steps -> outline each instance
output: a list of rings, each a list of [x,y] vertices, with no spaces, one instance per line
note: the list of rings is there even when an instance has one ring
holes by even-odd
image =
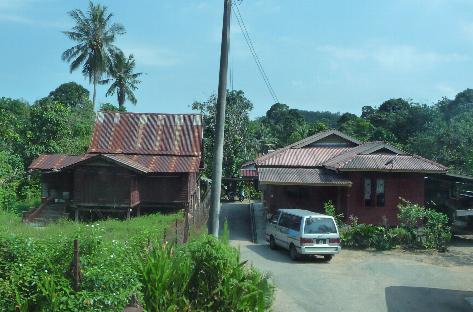
[[[65,203],[51,203],[44,208],[39,215],[30,220],[30,224],[34,226],[44,226],[49,223],[58,221],[60,219],[69,217],[69,214],[65,210]]]

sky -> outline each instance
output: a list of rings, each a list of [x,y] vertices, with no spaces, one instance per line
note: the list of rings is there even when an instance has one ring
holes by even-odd
[[[378,106],[387,99],[400,97],[431,105],[445,96],[451,98],[457,93],[473,85],[473,0],[362,0],[358,1],[346,0],[331,1],[313,0],[243,0],[238,6],[259,57],[280,102],[299,109],[359,113],[364,105]],[[183,113],[190,112],[193,101],[203,101],[217,91],[223,4],[222,0],[203,1],[191,0],[107,1],[99,1],[114,14],[113,21],[122,23],[128,33],[117,38],[116,45],[128,54],[133,54],[136,59],[136,71],[145,73],[135,94],[138,100],[137,106],[127,103],[128,111],[144,112]],[[21,98],[31,103],[45,96],[62,83],[74,81],[92,90],[91,86],[79,71],[70,73],[68,64],[61,60],[61,53],[74,44],[61,31],[68,30],[74,25],[67,12],[76,8],[87,10],[88,1],[42,0],[0,0],[0,97]],[[254,106],[251,117],[263,115],[274,102],[260,75],[235,18],[232,17],[229,67],[233,74],[233,88],[243,90]],[[98,87],[97,102],[117,103],[115,97],[105,97],[106,87]]]

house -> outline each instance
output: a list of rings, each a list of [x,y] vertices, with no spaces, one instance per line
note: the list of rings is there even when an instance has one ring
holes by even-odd
[[[156,114],[134,113],[98,112],[89,149],[85,155],[39,155],[28,168],[32,171],[40,171],[43,200],[59,209],[74,212],[77,221],[82,215],[93,213],[99,216],[115,214],[130,216],[154,211],[188,209],[198,201],[199,188],[197,175],[202,164],[202,137],[203,133],[202,116],[198,114]]]
[[[363,143],[337,130],[330,130],[321,132],[285,147],[261,156],[251,163],[246,163],[242,172],[251,176],[257,175],[265,206],[271,213],[279,208],[299,208],[322,212],[324,203],[331,200],[339,212],[347,216],[355,216],[362,223],[397,225],[397,207],[401,198],[423,205],[425,201],[425,176],[446,175],[447,167],[416,155],[409,154],[391,145],[380,141]]]

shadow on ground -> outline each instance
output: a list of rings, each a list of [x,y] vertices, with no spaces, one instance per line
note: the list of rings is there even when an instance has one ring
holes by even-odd
[[[268,244],[254,244],[252,245],[247,245],[247,248],[267,260],[272,261],[284,263],[315,263],[326,264],[329,262],[324,261],[322,257],[304,257],[296,261],[292,260],[289,256],[289,252],[285,249],[279,248],[275,250],[270,249]]]
[[[469,291],[463,291],[444,289],[418,287],[392,286],[385,288],[385,293],[387,308],[388,312],[402,312],[406,311],[415,312],[468,312],[472,312],[472,306],[464,298],[473,297],[473,292]]]

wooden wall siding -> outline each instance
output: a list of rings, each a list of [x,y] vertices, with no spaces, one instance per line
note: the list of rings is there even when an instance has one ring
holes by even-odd
[[[177,175],[163,175],[152,177],[144,176],[140,178],[139,182],[140,200],[142,205],[146,205],[174,203],[184,203],[188,202],[188,183],[187,174],[181,174]]]
[[[140,194],[139,190],[138,177],[136,176],[131,177],[130,192],[131,197],[130,198],[130,202],[132,207],[138,205],[140,202]]]
[[[74,202],[78,205],[115,206],[130,206],[130,194],[132,175],[128,170],[118,167],[102,167],[84,166],[75,168],[74,177]]]
[[[71,172],[61,172],[59,173],[53,173],[43,174],[41,177],[41,181],[43,184],[47,184],[48,196],[51,196],[54,191],[58,198],[62,198],[62,192],[69,192],[72,199],[73,181],[73,177]]]
[[[397,205],[399,204],[401,197],[414,203],[424,205],[424,176],[421,174],[413,174],[363,173],[350,173],[349,178],[353,183],[347,197],[347,216],[353,215],[358,217],[360,223],[383,224],[383,219],[386,218],[388,225],[397,225],[398,221],[397,217],[398,211]],[[385,180],[385,203],[384,207],[365,207],[363,199],[363,177],[381,178]]]

